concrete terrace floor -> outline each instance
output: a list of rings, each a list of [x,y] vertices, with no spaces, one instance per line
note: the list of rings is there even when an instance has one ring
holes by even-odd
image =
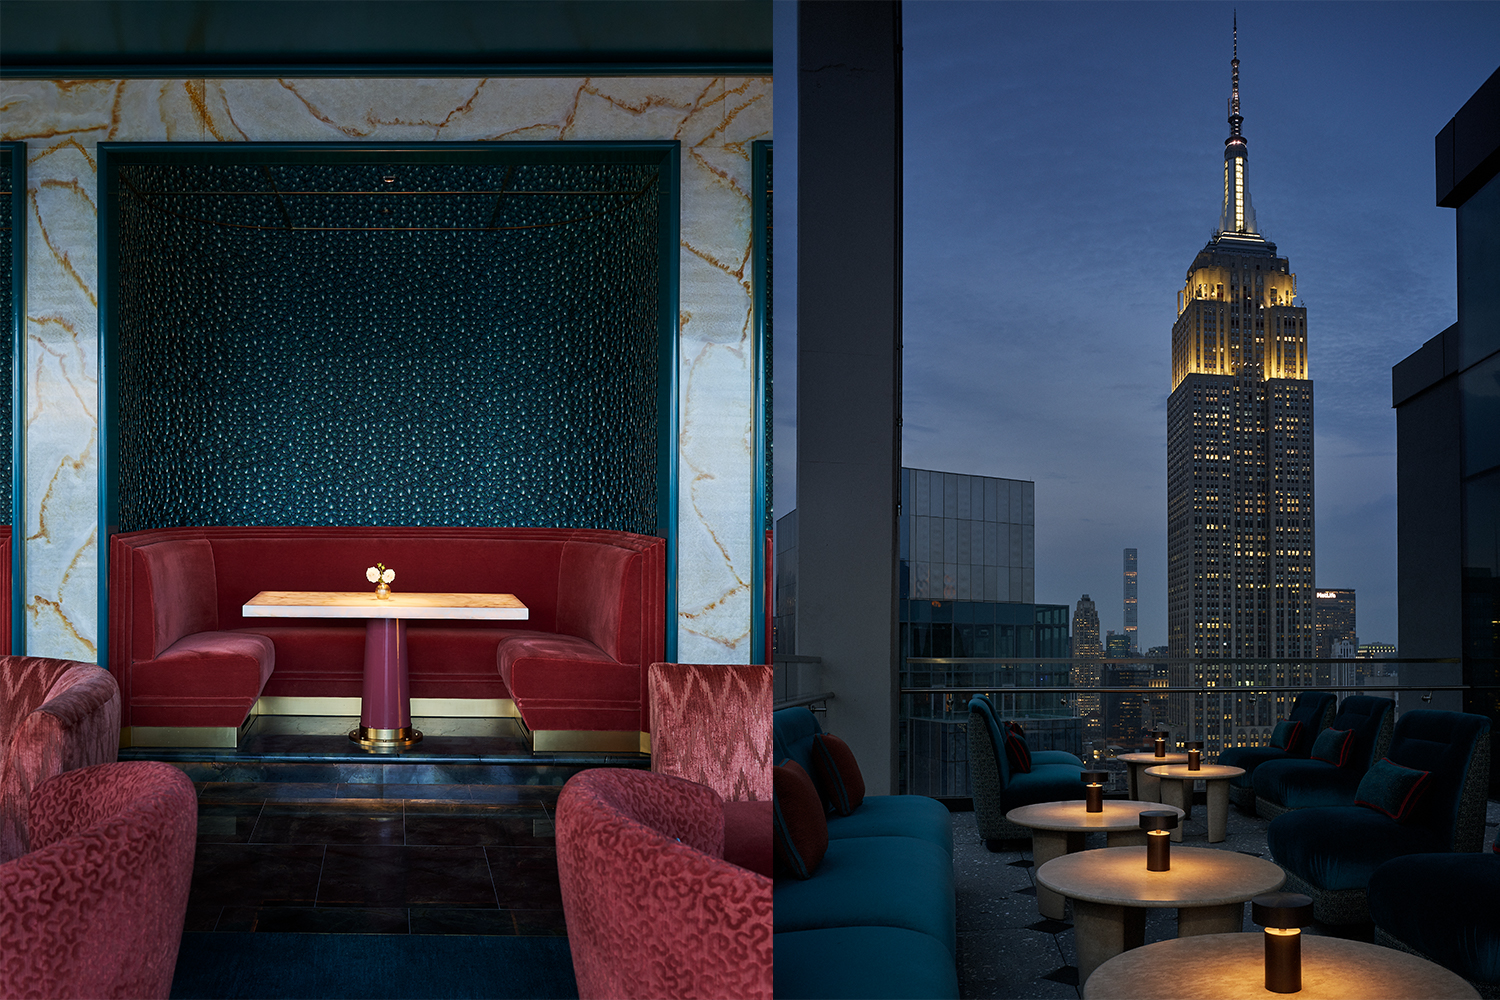
[[[958,977],[961,998],[1080,998],[1071,917],[1064,921],[1044,920],[1037,911],[1029,841],[1008,842],[1006,852],[991,853],[979,836],[973,811],[953,813]],[[1226,842],[1206,844],[1206,811],[1200,799],[1185,827],[1183,846],[1232,850],[1267,858],[1266,836],[1267,822],[1230,807]],[[1147,944],[1177,936],[1175,909],[1150,909],[1144,931]],[[1343,928],[1316,925],[1307,931],[1372,940],[1372,926],[1366,925]],[[1493,842],[1500,819],[1500,802],[1488,802],[1486,844]],[[1093,834],[1088,847],[1104,847],[1104,834]],[[1245,931],[1259,930],[1249,922],[1249,906],[1245,908]]]

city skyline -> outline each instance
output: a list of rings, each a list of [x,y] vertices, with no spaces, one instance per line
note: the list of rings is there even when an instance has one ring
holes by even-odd
[[[904,8],[905,192],[904,447],[925,466],[981,475],[1033,479],[1037,488],[1037,601],[1070,601],[1083,592],[1114,593],[1122,546],[1139,549],[1139,648],[1166,644],[1165,412],[1172,371],[1160,331],[1173,320],[1185,246],[1201,245],[1218,220],[1227,63],[1231,47],[1231,4],[923,4]],[[1389,367],[1454,321],[1453,213],[1433,206],[1432,137],[1494,68],[1493,38],[1500,30],[1500,6],[1492,4],[1238,4],[1246,131],[1256,151],[1255,192],[1262,230],[1297,254],[1298,288],[1317,336],[1307,364],[1319,387],[1317,428],[1318,560],[1314,586],[1359,588],[1362,636],[1395,643],[1394,420]],[[777,290],[777,511],[794,506],[793,308],[785,282]],[[779,196],[777,227],[795,228],[795,208]],[[1121,628],[1121,607],[1110,600],[1100,626]],[[784,64],[786,16],[778,7],[778,67]],[[778,108],[790,110],[786,70],[778,75]],[[794,145],[778,115],[778,146]]]

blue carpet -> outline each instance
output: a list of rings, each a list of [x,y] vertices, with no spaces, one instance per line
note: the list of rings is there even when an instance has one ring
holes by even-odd
[[[213,932],[183,934],[171,995],[175,998],[340,998],[578,998],[567,938],[557,937]]]

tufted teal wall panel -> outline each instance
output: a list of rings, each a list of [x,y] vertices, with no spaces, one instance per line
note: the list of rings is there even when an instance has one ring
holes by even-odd
[[[116,461],[119,530],[190,524],[406,524],[583,526],[655,533],[666,494],[658,454],[663,427],[657,380],[673,330],[660,328],[662,201],[676,196],[660,162],[624,162],[603,146],[595,163],[576,147],[560,160],[538,162],[534,149],[495,147],[488,163],[442,162],[442,150],[425,150],[417,162],[373,162],[367,150],[316,151],[313,162],[252,162],[265,153],[242,146],[215,151],[210,164],[190,150],[123,156],[111,185],[117,283],[111,299],[118,375],[110,387],[119,439]]]

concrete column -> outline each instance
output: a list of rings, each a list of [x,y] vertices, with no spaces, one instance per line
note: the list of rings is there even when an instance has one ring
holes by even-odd
[[[897,754],[897,511],[900,467],[902,167],[901,41],[900,2],[802,2],[798,14],[797,510],[798,514],[797,653],[822,657],[822,688],[833,691],[825,726],[851,745],[871,795],[894,791]]]

